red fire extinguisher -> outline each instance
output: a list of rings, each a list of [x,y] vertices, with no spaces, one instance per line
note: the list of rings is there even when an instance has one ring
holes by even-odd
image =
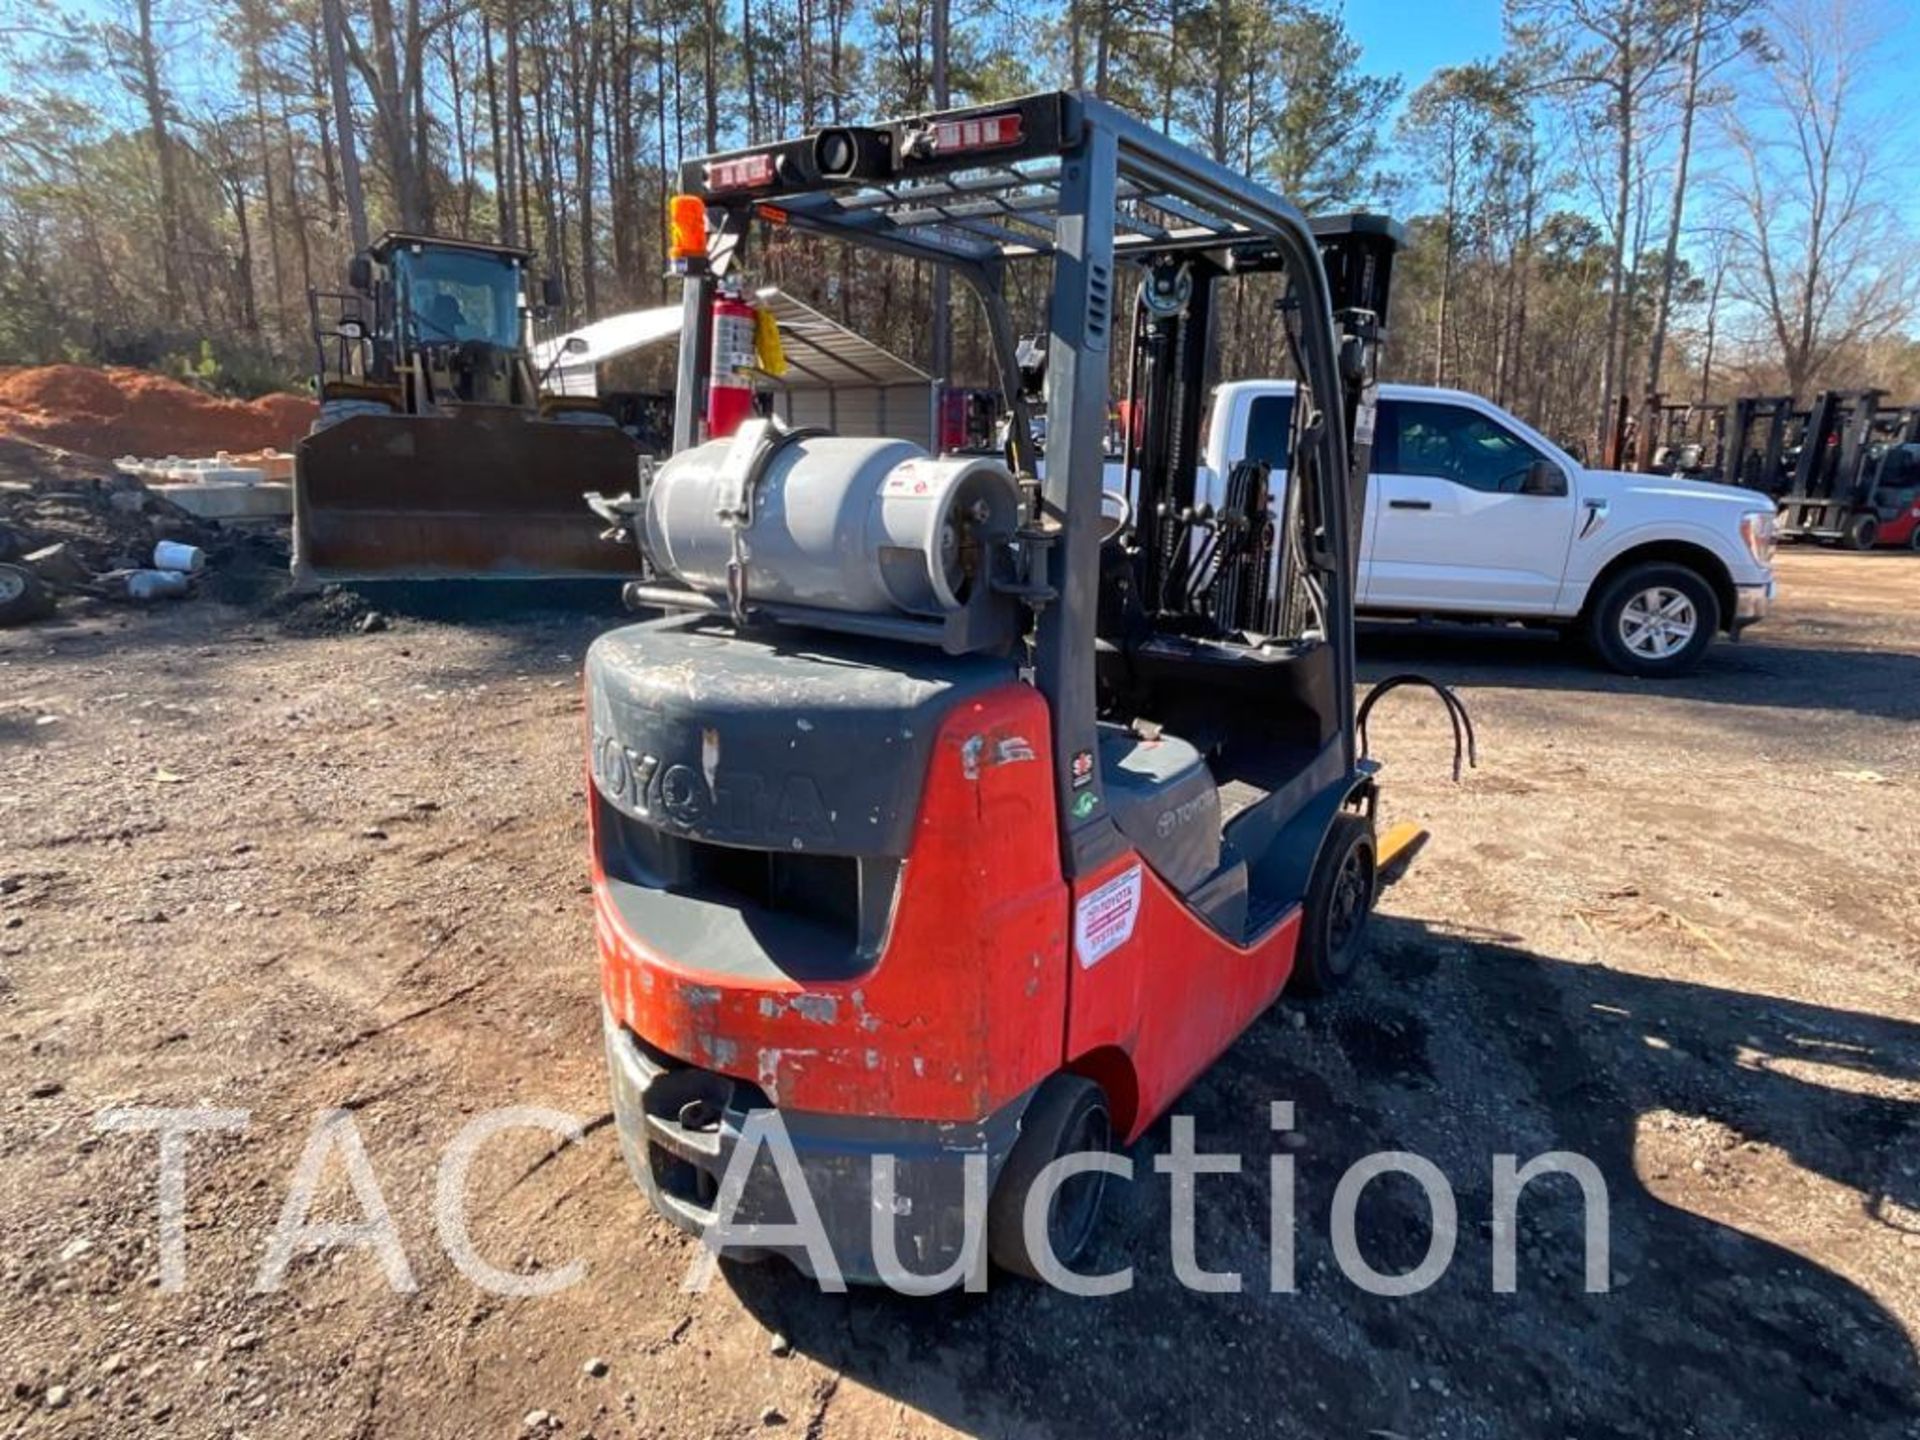
[[[728,438],[752,413],[754,388],[749,369],[756,364],[756,312],[734,288],[717,288],[712,305],[710,376],[707,404],[707,430],[710,438]]]

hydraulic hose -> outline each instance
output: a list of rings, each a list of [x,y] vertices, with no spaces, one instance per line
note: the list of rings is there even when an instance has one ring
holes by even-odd
[[[1463,756],[1467,766],[1477,769],[1477,744],[1472,721],[1464,704],[1451,688],[1428,677],[1407,671],[1382,680],[1370,690],[1359,706],[1356,723],[1359,737],[1361,759],[1369,757],[1368,722],[1371,710],[1378,701],[1393,690],[1410,685],[1428,688],[1438,695],[1447,710],[1454,737],[1454,755],[1452,765],[1452,778],[1457,783],[1461,780]]]

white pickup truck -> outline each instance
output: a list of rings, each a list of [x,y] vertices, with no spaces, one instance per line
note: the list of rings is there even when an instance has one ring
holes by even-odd
[[[1678,675],[1693,667],[1719,632],[1734,634],[1767,614],[1773,598],[1774,505],[1767,497],[1747,489],[1657,476],[1591,470],[1504,409],[1468,392],[1385,384],[1379,389],[1369,485],[1359,549],[1358,606],[1364,614],[1529,621],[1583,634],[1606,663],[1626,673],[1650,677]],[[1242,381],[1220,385],[1214,397],[1196,498],[1217,504],[1223,477],[1243,457],[1263,458],[1283,475],[1295,401],[1291,381]]]

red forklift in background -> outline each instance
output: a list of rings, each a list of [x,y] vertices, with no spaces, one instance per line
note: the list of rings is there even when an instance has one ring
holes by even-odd
[[[596,503],[638,539],[646,578],[628,586],[630,604],[665,614],[602,635],[587,657],[593,898],[615,1112],[626,1160],[658,1211],[691,1230],[795,1219],[769,1151],[732,1170],[748,1122],[777,1113],[846,1279],[883,1280],[870,1157],[894,1157],[893,1202],[880,1217],[917,1274],[985,1264],[971,1248],[965,1158],[986,1162],[985,1251],[1006,1270],[1042,1276],[1082,1255],[1094,1230],[1104,1175],[1084,1173],[1044,1197],[1044,1245],[1021,1223],[1033,1181],[1057,1157],[1132,1142],[1286,989],[1331,991],[1354,973],[1383,869],[1410,834],[1376,834],[1377,768],[1357,739],[1352,604],[1375,375],[1398,227],[1375,216],[1310,225],[1289,202],[1093,98],[1054,94],[846,128],[688,162],[673,213],[685,308],[673,455],[630,496]],[[1007,455],[932,456],[901,440],[834,435],[753,418],[724,435],[704,416],[716,287],[739,273],[760,227],[804,232],[951,269],[983,304],[1010,424]],[[1235,468],[1219,508],[1195,503],[1218,289],[1252,273],[1281,276],[1278,314],[1302,390],[1285,475],[1255,460]],[[1045,344],[1024,368],[1007,299],[1007,269],[1032,261],[1051,274]],[[1132,298],[1125,492],[1102,493],[1111,371]],[[1040,394],[1050,421],[1044,467],[1036,461],[1028,403]],[[812,1249],[766,1246],[817,1274]]]
[[[1920,407],[1882,410],[1883,390],[1823,391],[1814,402],[1794,467],[1790,486],[1780,497],[1780,536],[1841,543],[1846,548],[1863,551],[1890,544],[1916,545],[1916,506],[1920,504],[1915,482],[1920,479]]]

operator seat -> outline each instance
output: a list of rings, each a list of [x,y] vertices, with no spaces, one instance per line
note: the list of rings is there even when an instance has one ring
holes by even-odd
[[[439,338],[452,339],[465,339],[466,322],[462,306],[454,295],[443,291],[435,295],[428,316],[431,325],[441,333]]]
[[[1191,743],[1167,733],[1148,738],[1125,726],[1105,722],[1099,726],[1098,746],[1102,780],[1110,815],[1120,832],[1159,876],[1176,891],[1186,895],[1214,875],[1221,863],[1221,806],[1218,788],[1200,752]]]

